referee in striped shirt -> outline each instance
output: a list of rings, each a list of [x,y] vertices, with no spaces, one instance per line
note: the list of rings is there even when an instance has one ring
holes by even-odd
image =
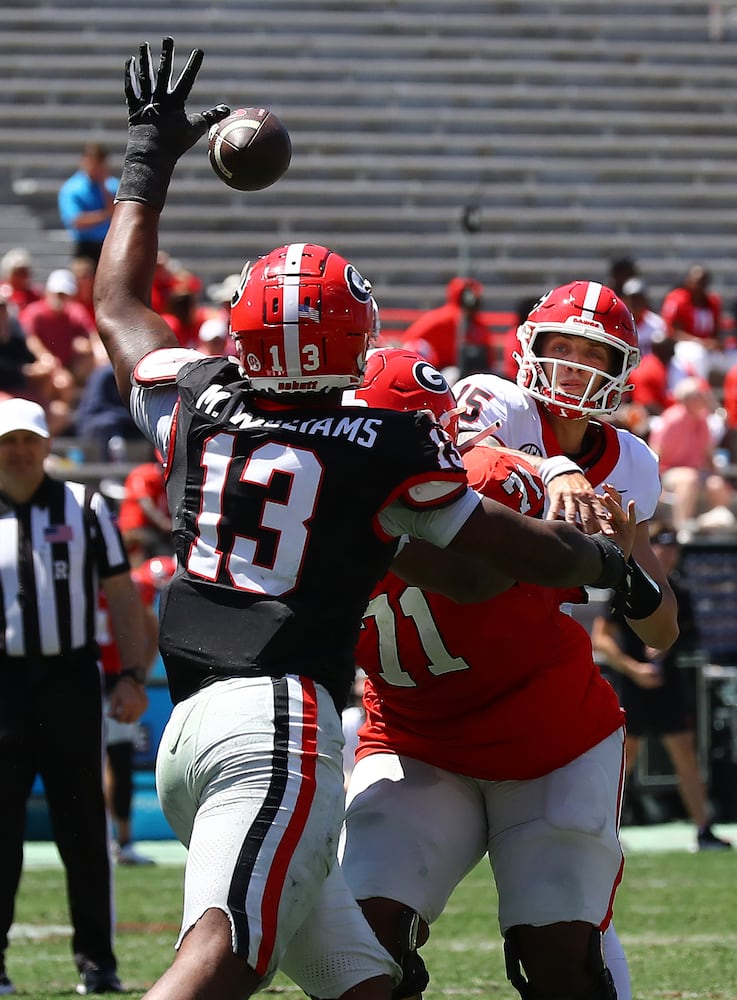
[[[73,933],[72,948],[81,979],[77,993],[122,992],[113,949],[112,884],[102,774],[104,755],[102,693],[95,632],[98,584],[104,590],[123,668],[109,699],[109,713],[124,722],[134,722],[147,707],[142,664],[143,623],[141,601],[130,577],[127,559],[117,527],[102,496],[80,484],[53,480],[44,470],[50,447],[49,433],[42,407],[23,398],[0,401],[0,778],[3,800],[0,828],[0,995],[16,992],[5,968],[5,954],[22,867],[26,804],[37,773],[43,780],[56,842],[66,870]]]

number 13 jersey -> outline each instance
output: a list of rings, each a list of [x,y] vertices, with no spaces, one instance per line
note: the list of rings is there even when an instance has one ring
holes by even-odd
[[[467,487],[464,467],[452,443],[427,415],[360,408],[340,408],[318,400],[290,407],[254,395],[232,358],[200,359],[179,368],[170,418],[145,416],[145,397],[157,394],[143,388],[131,407],[140,425],[168,455],[167,489],[179,569],[162,598],[160,644],[173,700],[180,701],[211,679],[225,676],[298,674],[311,677],[328,688],[339,709],[345,704],[354,673],[354,649],[362,616],[372,589],[391,563],[401,529],[389,530],[382,513],[397,502],[410,511],[448,508],[446,521],[454,524],[445,542],[457,531],[478,499]]]

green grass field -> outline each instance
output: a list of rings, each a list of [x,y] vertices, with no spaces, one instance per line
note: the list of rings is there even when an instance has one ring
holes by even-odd
[[[737,1000],[737,852],[691,854],[684,851],[639,850],[628,852],[624,881],[617,898],[616,925],[628,955],[636,1000]],[[496,918],[496,900],[486,865],[479,866],[456,892],[423,952],[433,977],[425,999],[481,997],[491,1000],[514,1000],[519,996],[506,982]],[[73,995],[76,977],[70,951],[70,934],[62,871],[56,862],[43,866],[27,863],[17,903],[16,919],[7,956],[8,970],[21,996],[43,1000]],[[121,976],[131,996],[140,996],[169,963],[179,924],[182,874],[181,856],[175,851],[168,862],[147,868],[117,868],[116,879],[118,921],[117,950]],[[267,993],[289,1000],[304,1000],[304,995],[280,975]]]

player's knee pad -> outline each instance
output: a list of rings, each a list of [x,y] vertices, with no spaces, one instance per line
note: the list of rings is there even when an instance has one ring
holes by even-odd
[[[400,914],[398,928],[398,955],[397,960],[403,972],[402,981],[392,990],[392,1000],[405,1000],[409,998],[419,997],[426,988],[429,982],[429,975],[422,959],[417,951],[417,938],[420,921],[419,915],[412,909],[405,907]]]
[[[504,953],[507,976],[510,982],[519,993],[523,1000],[617,1000],[617,992],[610,972],[604,963],[601,945],[601,934],[596,928],[592,928],[587,959],[587,969],[594,978],[594,986],[585,993],[575,993],[555,994],[533,988],[525,978],[516,945],[514,934],[508,932],[504,941]]]

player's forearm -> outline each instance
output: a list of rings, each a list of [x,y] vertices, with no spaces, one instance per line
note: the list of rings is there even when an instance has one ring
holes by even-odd
[[[494,569],[516,579],[537,584],[560,587],[587,585],[606,587],[616,586],[624,574],[624,559],[620,549],[595,536],[584,535],[579,529],[565,522],[544,522],[523,516],[485,498],[468,519],[449,546],[454,550],[487,560]]]
[[[442,594],[458,603],[477,603],[488,599],[508,589],[514,583],[514,579],[489,567],[488,562],[480,559],[446,549],[440,549],[424,541],[412,540],[392,562],[392,571],[407,583],[431,592]]]
[[[636,620],[627,619],[629,626],[642,641],[646,645],[663,652],[672,646],[679,636],[679,628],[677,620],[677,604],[675,596],[670,587],[666,585],[663,589],[663,599],[659,607],[648,618]]]
[[[149,305],[158,249],[158,212],[151,207],[132,201],[117,203],[96,272],[94,291],[95,312],[99,333],[115,371],[117,385],[123,399],[127,401],[130,391],[130,374],[140,358],[156,349],[179,346],[176,337],[163,319],[150,309]]]

